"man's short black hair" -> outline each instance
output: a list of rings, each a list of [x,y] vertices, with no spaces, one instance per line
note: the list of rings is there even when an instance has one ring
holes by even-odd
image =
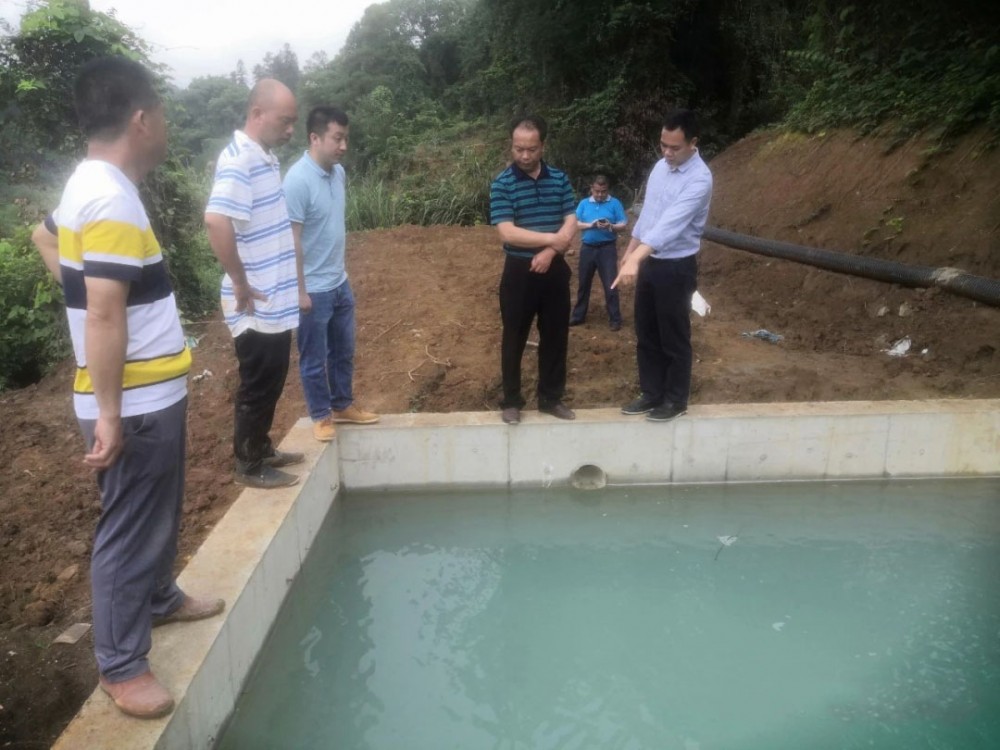
[[[675,109],[666,116],[663,123],[663,129],[670,131],[681,129],[684,134],[685,140],[689,142],[700,135],[700,124],[698,116],[694,111],[687,109]]]
[[[307,135],[312,134],[323,136],[327,131],[331,123],[335,123],[346,128],[349,124],[349,118],[345,111],[335,106],[317,106],[310,111],[307,118]]]
[[[522,128],[536,131],[539,135],[540,141],[544,142],[547,136],[547,124],[544,118],[539,115],[529,114],[513,118],[509,127],[509,133],[512,138],[515,129]]]
[[[156,89],[156,82],[152,74],[141,64],[121,56],[98,57],[84,65],[78,73],[74,86],[74,103],[80,127],[87,139],[114,140],[124,132],[131,118],[136,111],[156,108],[162,101]]]
[[[591,185],[610,187],[610,182],[607,176],[603,174],[596,174],[591,181]]]

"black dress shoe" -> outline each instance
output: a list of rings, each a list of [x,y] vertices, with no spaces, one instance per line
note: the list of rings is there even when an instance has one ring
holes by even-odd
[[[658,422],[665,422],[670,421],[686,413],[687,409],[683,407],[669,403],[651,410],[646,416],[647,421]]]
[[[501,415],[503,422],[510,425],[514,425],[520,423],[520,409],[516,407],[508,407],[503,409]]]
[[[262,463],[273,468],[279,468],[298,464],[303,462],[305,458],[304,453],[298,452],[286,452],[275,449],[271,455],[264,458]]]
[[[621,408],[621,413],[627,415],[639,415],[648,413],[660,406],[660,401],[654,399],[642,393],[638,398],[627,404]]]
[[[574,412],[560,401],[555,403],[544,407],[539,406],[539,412],[547,414],[563,420],[574,420],[576,416]]]
[[[262,464],[258,469],[249,471],[237,469],[234,475],[235,484],[261,489],[275,489],[295,485],[299,480],[298,476],[284,472],[278,469]]]
[[[583,324],[585,320],[577,320],[571,319],[569,322],[569,326],[572,327],[578,326]]]
[[[612,332],[616,332],[621,330],[622,326],[621,322],[610,322],[609,327]]]

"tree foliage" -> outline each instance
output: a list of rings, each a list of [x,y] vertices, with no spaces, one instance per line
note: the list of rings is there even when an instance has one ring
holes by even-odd
[[[100,55],[117,54],[137,59],[150,67],[148,44],[111,14],[92,12],[87,3],[76,0],[51,0],[39,4],[23,16],[18,33],[9,33],[0,38],[0,165],[28,176],[79,150],[81,143],[72,104],[72,86],[76,73],[85,62]]]
[[[204,166],[206,159],[212,158],[236,128],[242,127],[245,119],[249,89],[239,82],[238,73],[230,76],[209,76],[194,79],[186,88],[175,93],[171,101],[172,141],[178,150],[200,166]]]
[[[286,42],[277,53],[267,53],[262,62],[253,68],[254,82],[267,78],[272,78],[280,81],[290,88],[293,92],[297,90],[301,76],[297,55]]]
[[[952,0],[948,3],[914,0],[904,4],[888,0],[874,0],[868,3],[825,0],[815,3],[805,17],[798,45],[789,52],[785,76],[790,125],[808,130],[849,124],[867,131],[889,122],[906,133],[929,128],[944,136],[958,134],[978,124],[987,124],[994,133],[1000,133],[1000,4],[966,0]]]

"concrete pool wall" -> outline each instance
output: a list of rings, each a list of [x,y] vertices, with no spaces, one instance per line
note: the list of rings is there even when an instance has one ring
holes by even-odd
[[[1000,400],[925,401],[695,406],[688,415],[666,425],[625,417],[613,409],[582,410],[575,422],[563,422],[528,411],[522,424],[508,428],[495,413],[387,415],[378,425],[340,428],[337,441],[327,446],[313,442],[307,419],[295,426],[281,447],[308,453],[299,486],[277,491],[244,490],[180,575],[181,586],[194,593],[224,596],[229,606],[224,616],[198,623],[170,625],[155,631],[151,667],[176,697],[177,709],[166,719],[144,722],[124,717],[99,690],[92,695],[54,746],[57,750],[138,748],[176,749],[211,748],[233,707],[289,588],[340,488],[375,489],[438,486],[493,487],[534,487],[566,484],[582,466],[597,467],[609,484],[730,482],[972,476],[1000,476]]]

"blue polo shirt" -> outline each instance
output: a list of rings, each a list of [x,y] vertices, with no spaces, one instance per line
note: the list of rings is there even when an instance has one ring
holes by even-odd
[[[347,280],[345,265],[346,230],[345,223],[346,199],[346,171],[337,163],[329,173],[313,160],[307,151],[287,172],[283,185],[290,221],[302,225],[301,241],[303,253],[303,268],[307,293],[327,292],[337,288]]]
[[[624,209],[619,200],[611,196],[600,202],[591,196],[582,200],[577,207],[576,212],[577,219],[583,223],[590,223],[599,219],[606,219],[612,224],[621,224],[627,221]],[[583,242],[590,245],[596,245],[615,241],[616,237],[614,231],[592,228],[583,232]]]
[[[490,218],[492,226],[510,220],[517,227],[539,232],[552,233],[560,231],[566,216],[574,214],[575,197],[568,179],[565,173],[542,162],[538,178],[532,178],[513,163],[492,182],[490,194]],[[543,248],[524,248],[504,243],[504,252],[514,257],[531,258]]]

